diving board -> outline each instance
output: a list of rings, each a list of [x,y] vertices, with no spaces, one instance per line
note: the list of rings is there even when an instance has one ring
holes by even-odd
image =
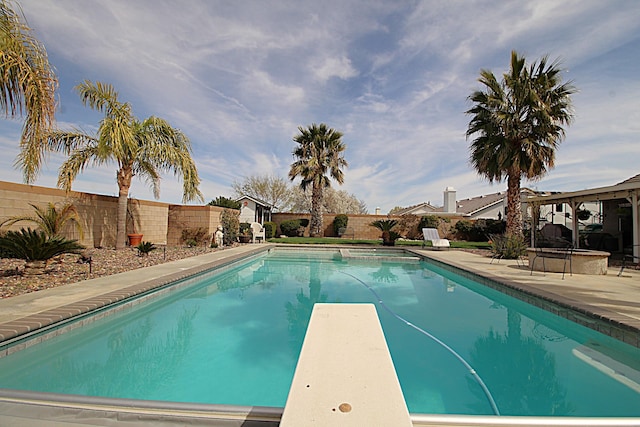
[[[399,426],[413,426],[375,308],[373,304],[315,304],[279,427],[318,426]]]

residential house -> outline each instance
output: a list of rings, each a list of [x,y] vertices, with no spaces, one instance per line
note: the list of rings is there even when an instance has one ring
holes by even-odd
[[[245,195],[236,200],[241,203],[239,222],[251,223],[256,222],[262,224],[271,221],[272,210],[275,206],[256,198]]]

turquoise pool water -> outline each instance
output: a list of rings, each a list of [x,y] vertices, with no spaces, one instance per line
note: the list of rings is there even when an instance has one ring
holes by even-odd
[[[237,405],[284,406],[313,304],[319,302],[352,302],[375,303],[407,403],[411,413],[493,414],[489,399],[466,367],[443,346],[397,319],[402,317],[447,344],[477,371],[503,415],[572,416],[640,416],[640,350],[558,317],[423,261],[415,262],[343,258],[336,251],[275,251],[219,273],[204,275],[198,283],[122,311],[0,359],[0,388],[112,397]],[[380,297],[390,312],[377,302]]]

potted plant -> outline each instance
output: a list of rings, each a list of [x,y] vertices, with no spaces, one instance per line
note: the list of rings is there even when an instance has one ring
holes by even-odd
[[[249,223],[240,223],[239,230],[239,234],[238,238],[240,243],[248,243],[251,241],[252,237],[252,232],[251,227]]]
[[[129,207],[131,203],[128,204],[127,211],[127,216],[131,225],[132,232],[127,235],[128,239],[128,243],[130,247],[136,247],[142,242],[143,234],[137,232],[136,222],[136,218],[132,211]]]

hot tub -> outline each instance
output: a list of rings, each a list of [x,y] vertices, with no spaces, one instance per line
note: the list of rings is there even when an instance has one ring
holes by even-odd
[[[539,271],[543,271],[543,262],[542,258],[544,257],[544,270],[550,272],[557,272],[562,273],[563,271],[570,272],[577,274],[602,275],[607,275],[609,252],[581,249],[573,249],[570,256],[571,259],[566,259],[566,270],[565,267],[565,259],[560,255],[565,253],[565,249],[549,248],[527,248],[530,269],[534,262],[532,270]],[[548,258],[545,254],[549,254]],[[539,254],[540,250],[542,255]]]

